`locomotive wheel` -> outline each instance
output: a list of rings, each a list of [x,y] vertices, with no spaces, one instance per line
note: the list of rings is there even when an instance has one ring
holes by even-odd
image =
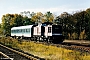
[[[43,42],[43,38],[40,37],[39,40],[41,42]]]
[[[46,40],[47,44],[49,41],[49,39],[47,37]]]

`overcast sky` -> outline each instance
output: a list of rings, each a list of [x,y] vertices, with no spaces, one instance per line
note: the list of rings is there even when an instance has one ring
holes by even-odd
[[[77,11],[84,10],[85,10],[90,7],[90,0],[0,0],[0,22],[1,24],[1,19],[2,15],[4,15],[8,13],[12,14],[19,13],[25,11],[36,12],[40,12],[44,13],[48,11],[49,11],[57,15],[59,15],[64,12],[72,13]]]

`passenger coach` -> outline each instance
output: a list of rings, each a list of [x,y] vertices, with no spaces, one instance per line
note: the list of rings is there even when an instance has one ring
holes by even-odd
[[[31,29],[33,25],[29,25],[27,26],[23,26],[15,27],[11,28],[11,36],[14,37],[20,38],[25,37],[31,37]]]

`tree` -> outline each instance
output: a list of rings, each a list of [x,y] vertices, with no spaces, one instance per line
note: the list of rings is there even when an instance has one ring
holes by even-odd
[[[4,33],[4,32],[2,28],[2,24],[0,24],[0,35],[3,35]]]
[[[34,22],[38,24],[38,23],[42,23],[43,15],[41,12],[38,12],[34,14],[30,14],[32,15],[31,20],[32,18],[32,22]]]
[[[27,25],[33,24],[33,21],[32,23],[31,18],[25,17],[23,17],[23,24],[24,26]]]
[[[10,35],[10,31],[11,25],[10,27],[11,19],[11,15],[9,14],[5,14],[7,15],[3,15],[2,20],[3,31],[5,31],[4,34],[6,35]]]
[[[4,33],[4,35],[7,35],[5,36],[10,35],[11,31],[11,28],[16,26],[20,26],[23,25],[22,17],[23,18],[21,15],[17,14],[5,14],[7,15],[3,15],[2,20],[2,26]]]
[[[56,24],[63,26],[63,21],[61,17],[59,16],[58,16],[54,19],[53,23]]]
[[[37,12],[36,15],[37,18],[36,23],[41,24],[42,22],[43,14],[41,12]]]
[[[23,26],[23,16],[22,16],[19,14],[15,14],[14,18],[14,22],[13,26],[15,27],[19,26]]]
[[[53,22],[54,18],[54,15],[49,11],[44,14],[45,22]]]
[[[79,37],[82,31],[85,30],[85,32],[88,36],[89,28],[89,18],[90,20],[88,13],[86,11],[82,11],[77,13],[76,13],[73,15],[77,22],[75,28],[76,26],[76,30],[79,35],[77,36]]]
[[[71,23],[73,23],[72,19],[72,15],[66,12],[64,12],[58,17],[61,17],[57,20],[60,20],[60,24],[62,27],[63,33],[65,37],[66,35],[66,38],[70,38],[68,37],[71,36],[72,31],[73,33],[73,24]],[[68,35],[69,33],[69,36]]]
[[[87,14],[87,18],[88,22],[87,31],[88,31],[87,33],[88,37],[86,38],[90,40],[90,8],[89,8],[86,10]]]

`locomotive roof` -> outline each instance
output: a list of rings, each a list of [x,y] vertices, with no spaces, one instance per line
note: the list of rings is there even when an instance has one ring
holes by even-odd
[[[34,25],[26,25],[28,26],[24,26],[12,27],[11,30],[16,29],[21,29],[30,28]]]
[[[54,24],[50,22],[43,22],[45,23],[41,23],[44,24]]]
[[[49,22],[45,22],[41,24],[43,25],[42,26],[48,25],[52,25],[54,23]]]

